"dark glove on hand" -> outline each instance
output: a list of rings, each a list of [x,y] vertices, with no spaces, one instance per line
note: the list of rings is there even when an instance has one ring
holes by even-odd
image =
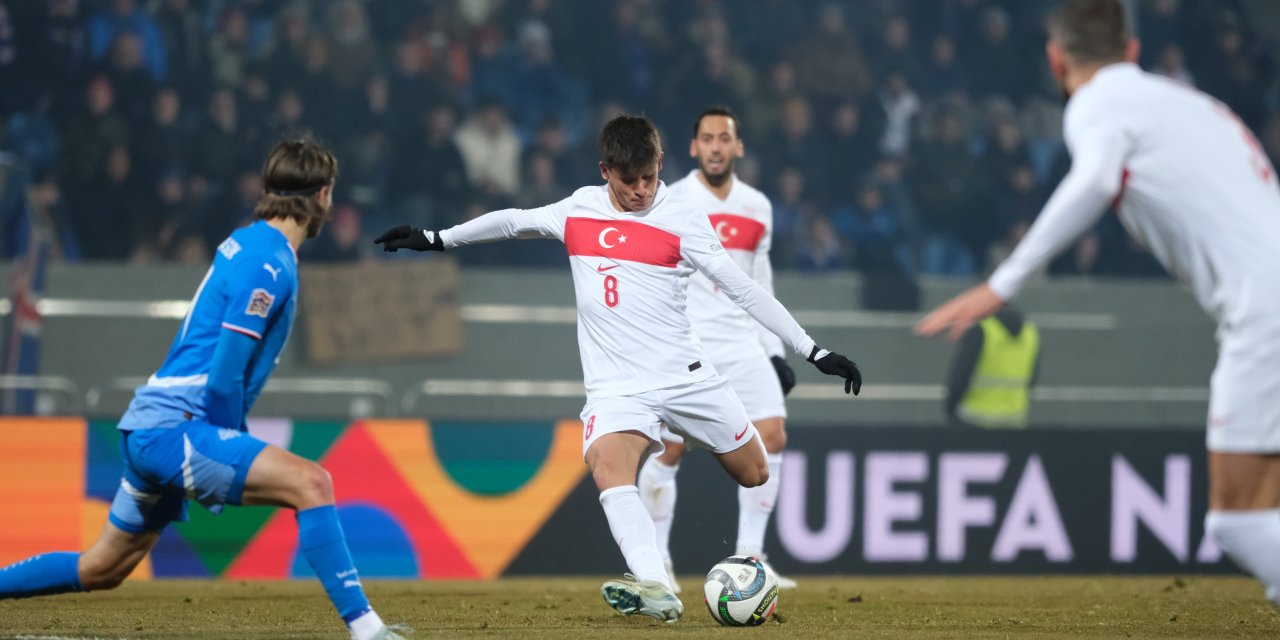
[[[401,225],[386,231],[376,238],[373,243],[383,245],[383,251],[394,252],[401,248],[419,251],[437,251],[441,252],[445,250],[442,240],[438,232],[430,231],[406,225]]]
[[[844,356],[815,346],[807,360],[812,363],[824,374],[839,376],[845,379],[845,393],[859,394],[862,384],[862,376],[855,363]]]
[[[794,371],[783,357],[779,356],[772,356],[770,359],[778,376],[784,396],[786,396],[796,386],[796,379]]]

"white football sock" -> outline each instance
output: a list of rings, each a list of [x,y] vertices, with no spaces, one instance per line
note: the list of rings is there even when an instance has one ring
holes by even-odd
[[[1280,509],[1249,511],[1211,511],[1206,515],[1205,528],[1221,549],[1227,553],[1240,567],[1262,582],[1266,590],[1267,598],[1280,606]]]
[[[370,610],[349,623],[348,626],[353,640],[372,640],[380,630],[384,628],[385,624],[375,611]]]
[[[651,457],[642,468],[638,480],[639,494],[654,523],[657,544],[663,561],[669,561],[671,557],[669,543],[674,515],[674,508],[677,497],[677,489],[675,480],[679,467],[678,461],[675,465],[667,465]]]
[[[769,479],[761,486],[748,488],[739,486],[738,490],[739,504],[739,517],[736,555],[762,555],[765,535],[769,520],[774,510],[779,493],[780,471],[782,460],[782,453],[768,453],[766,457],[769,469]]]
[[[640,497],[636,485],[627,485],[608,489],[602,492],[599,499],[605,512],[612,534],[622,553],[630,571],[637,579],[656,581],[671,589],[671,585],[662,558],[657,547],[653,522]]]

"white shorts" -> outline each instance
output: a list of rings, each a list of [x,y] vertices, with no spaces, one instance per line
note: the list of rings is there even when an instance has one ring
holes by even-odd
[[[654,442],[650,453],[659,454],[664,448],[660,433],[662,424],[669,425],[674,432],[684,437],[687,444],[704,448],[716,453],[728,453],[750,442],[756,432],[741,403],[724,378],[718,375],[698,382],[630,395],[589,397],[581,415],[584,425],[583,454],[603,434],[627,431],[638,431]]]
[[[1280,454],[1280,332],[1273,336],[1252,337],[1224,336],[1220,344],[1218,361],[1211,378],[1209,412],[1206,440],[1207,449],[1212,452],[1231,453]]]
[[[730,387],[743,405],[749,420],[753,423],[770,418],[786,418],[785,404],[780,382],[770,360],[761,353],[759,358],[743,359],[727,362],[712,361],[717,371],[728,380]],[[662,440],[679,444],[684,440],[664,426],[662,430]]]

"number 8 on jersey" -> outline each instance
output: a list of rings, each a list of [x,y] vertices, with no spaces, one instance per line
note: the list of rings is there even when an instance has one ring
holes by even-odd
[[[617,307],[619,303],[618,280],[614,275],[610,274],[604,278],[604,300],[607,307],[612,308]]]

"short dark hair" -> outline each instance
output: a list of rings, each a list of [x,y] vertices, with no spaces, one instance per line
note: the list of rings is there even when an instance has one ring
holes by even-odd
[[[1124,59],[1132,33],[1129,18],[1121,0],[1066,0],[1049,18],[1048,28],[1051,39],[1056,42],[1067,55],[1077,62],[1086,63],[1106,62]]]
[[[624,173],[634,173],[648,169],[656,165],[662,152],[660,136],[654,124],[647,118],[641,115],[623,114],[612,119],[603,127],[598,140],[598,144],[601,161],[606,168]]]
[[[308,134],[302,133],[280,141],[268,155],[262,170],[264,194],[255,207],[255,219],[290,218],[305,226],[327,219],[328,212],[313,196],[324,187],[333,185],[338,173],[338,162],[334,154]]]
[[[741,124],[739,119],[728,106],[714,106],[704,110],[697,118],[694,123],[693,132],[693,137],[697,138],[700,128],[701,123],[706,117],[713,116],[722,116],[733,120],[735,134],[741,140]]]

